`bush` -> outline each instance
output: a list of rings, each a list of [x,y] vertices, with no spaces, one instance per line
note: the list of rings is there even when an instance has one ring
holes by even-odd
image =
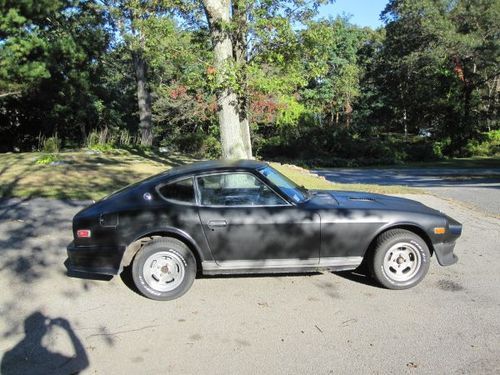
[[[204,139],[204,140],[200,149],[200,156],[198,157],[203,157],[211,159],[217,159],[221,157],[222,155],[222,147],[219,140],[217,139],[213,136],[209,136]]]
[[[422,141],[418,142],[410,142],[405,145],[407,155],[403,161],[433,161],[438,160],[443,158],[442,147],[440,142],[431,143],[426,141]]]
[[[432,151],[436,158],[440,159],[444,158],[446,149],[449,148],[451,141],[448,137],[447,139],[439,141],[434,142],[432,146]]]
[[[496,130],[485,133],[483,133],[480,139],[470,140],[465,147],[465,151],[468,156],[493,156],[500,155],[500,130]]]
[[[142,147],[137,137],[131,136],[127,129],[115,130],[106,127],[100,130],[94,130],[88,134],[85,144],[85,147],[91,150],[108,153],[111,152],[119,152],[118,148],[129,149],[135,149],[139,147]]]
[[[39,139],[39,143],[41,143],[41,147],[39,144],[39,150],[48,153],[57,153],[60,151],[61,145],[61,141],[58,137],[57,132],[54,136],[47,138],[40,137]]]
[[[51,163],[59,160],[58,156],[54,154],[47,154],[38,158],[35,162],[35,164],[40,165],[47,165]]]
[[[197,131],[197,132],[179,135],[174,139],[172,140],[172,144],[176,147],[178,151],[191,155],[198,158],[220,158],[222,154],[221,145],[218,139],[211,135],[208,135],[201,131]]]
[[[103,144],[97,143],[87,148],[94,151],[96,151],[106,153],[112,152],[116,150],[114,146],[111,144],[107,143]]]

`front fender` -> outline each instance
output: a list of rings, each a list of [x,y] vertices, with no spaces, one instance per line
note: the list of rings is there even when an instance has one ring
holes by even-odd
[[[414,222],[405,221],[403,222],[394,222],[388,223],[379,228],[377,232],[373,238],[372,244],[378,236],[387,231],[393,229],[405,229],[415,233],[421,237],[426,243],[429,248],[431,255],[435,252],[435,247],[429,235],[424,227]]]

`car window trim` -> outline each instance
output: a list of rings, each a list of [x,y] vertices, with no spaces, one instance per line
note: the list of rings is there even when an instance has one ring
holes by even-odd
[[[261,172],[264,168],[269,168],[275,171],[275,172],[283,177],[288,180],[295,185],[296,185],[296,189],[298,189],[301,195],[304,196],[304,199],[299,201],[294,200],[293,197],[292,197],[287,194],[283,192],[283,195],[287,201],[291,202],[294,205],[299,205],[308,201],[308,200],[302,191],[301,188],[305,188],[303,186],[301,187],[287,176],[283,174],[278,170],[274,168],[270,165],[267,165],[258,169],[257,168],[258,175],[262,177],[268,181],[271,185],[272,186],[274,186],[281,191],[282,191],[281,187],[280,187],[272,182],[268,177]]]
[[[189,206],[198,206],[198,199],[196,190],[195,185],[195,179],[193,174],[189,176],[181,176],[172,180],[166,181],[167,182],[162,182],[155,186],[155,189],[158,195],[164,200],[171,203]],[[191,179],[193,184],[194,202],[188,202],[172,199],[166,197],[160,193],[160,189],[164,186],[174,184],[181,181],[187,180]]]
[[[256,174],[249,171],[239,170],[241,171],[229,171],[213,172],[201,173],[193,176],[195,184],[195,195],[197,203],[200,207],[227,208],[247,208],[254,207],[252,208],[273,207],[284,207],[293,206],[292,204],[274,189],[274,188],[264,181]],[[198,182],[198,178],[216,175],[227,175],[230,174],[246,174],[250,175],[254,177],[263,184],[267,187],[282,200],[284,204],[276,205],[203,205],[201,202],[201,192],[199,188]]]

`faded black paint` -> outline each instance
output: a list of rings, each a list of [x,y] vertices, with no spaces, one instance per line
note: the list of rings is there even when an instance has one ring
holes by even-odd
[[[257,171],[268,164],[255,161],[236,161],[232,162],[210,161],[180,167],[152,177],[121,190],[79,212],[73,219],[74,242],[68,247],[69,267],[81,271],[115,274],[120,271],[120,262],[127,246],[142,236],[175,230],[177,235],[193,245],[200,260],[216,262],[231,260],[273,260],[295,259],[316,265],[321,258],[363,256],[374,238],[385,230],[396,227],[414,228],[418,233],[425,233],[426,239],[437,254],[440,265],[454,264],[457,258],[453,253],[454,242],[461,235],[461,225],[449,217],[418,202],[406,199],[359,192],[311,191],[311,198],[304,202],[296,203],[286,198],[284,193]],[[219,171],[245,171],[256,175],[289,202],[290,206],[266,207],[202,207],[197,205],[181,204],[165,200],[156,191],[156,186],[178,178]],[[78,239],[75,232],[79,229],[91,229],[92,239]],[[117,216],[117,225],[103,225],[103,215],[107,218]],[[437,235],[432,231],[436,227],[447,227],[446,235]],[[209,222],[220,220],[227,222],[225,227],[212,227]],[[152,195],[150,201],[144,198],[145,193]]]

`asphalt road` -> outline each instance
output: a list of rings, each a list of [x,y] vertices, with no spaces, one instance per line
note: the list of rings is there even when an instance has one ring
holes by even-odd
[[[375,286],[363,276],[351,273],[287,276],[198,278],[189,292],[177,301],[155,302],[134,294],[118,276],[109,281],[88,280],[68,277],[64,268],[65,246],[71,240],[70,219],[83,206],[77,203],[39,199],[28,201],[11,200],[0,203],[0,374],[68,374],[80,371],[85,374],[200,374],[337,374],[341,373],[396,374],[500,374],[500,245],[500,220],[434,196],[425,195],[411,197],[443,211],[465,224],[464,233],[456,249],[461,261],[452,267],[441,268],[434,259],[428,276],[418,287],[404,291],[389,291]]]
[[[447,199],[452,199],[474,207],[488,214],[500,217],[500,168],[424,168],[418,169],[414,168],[394,169],[339,169],[321,169],[314,172],[333,182],[344,183],[354,183],[388,185],[399,185],[415,187]]]

